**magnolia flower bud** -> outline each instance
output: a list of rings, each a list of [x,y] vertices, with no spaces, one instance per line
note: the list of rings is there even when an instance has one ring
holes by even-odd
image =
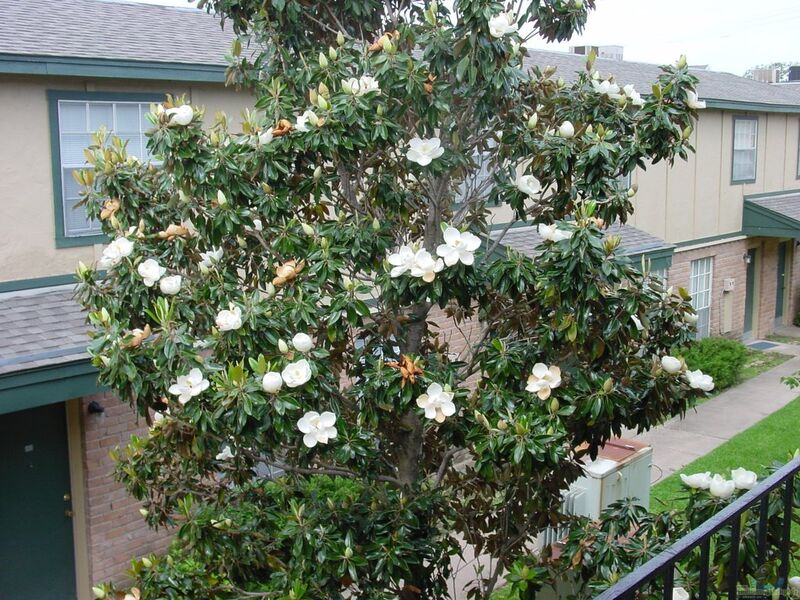
[[[553,398],[550,402],[549,407],[551,413],[553,414],[557,413],[560,407],[560,404],[557,399]]]
[[[687,59],[686,55],[681,55],[676,65],[678,69],[682,69],[686,67],[687,65]]]
[[[379,117],[383,116],[385,112],[385,109],[383,105],[381,104],[380,103],[377,107],[376,112]]]
[[[224,193],[220,190],[218,190],[216,198],[217,198],[217,202],[220,207],[227,205],[227,199]]]
[[[318,99],[318,94],[316,90],[312,88],[309,92],[309,99],[311,104],[316,105],[317,105]]]
[[[383,49],[386,53],[391,54],[393,54],[395,50],[393,43],[388,39],[386,39],[386,40],[383,44]]]
[[[319,117],[312,111],[307,111],[308,115],[308,120],[311,124],[311,125],[315,127],[318,126],[319,122]],[[321,99],[324,101],[324,98]]]
[[[331,61],[335,61],[338,57],[338,53],[337,52],[333,47],[329,47],[328,54],[328,56]]]
[[[329,247],[330,243],[328,239],[329,238],[323,237],[320,241],[320,245],[323,249],[327,249]]]
[[[559,88],[562,87],[564,87],[565,83],[565,81],[562,77],[557,80],[557,84]]]
[[[270,282],[266,285],[266,292],[269,298],[275,295],[276,289],[274,285]]]
[[[322,96],[318,96],[317,103],[318,107],[323,110],[328,110],[330,107],[330,105],[326,99]],[[316,126],[316,123],[313,124]]]
[[[106,593],[104,589],[98,586],[96,586],[92,588],[93,595],[95,599],[100,600],[106,598]]]
[[[377,232],[380,228],[380,221],[375,217],[372,222],[372,230]]]
[[[502,419],[500,419],[497,424],[497,428],[502,431],[506,431],[508,429],[508,425],[506,421]]]
[[[321,178],[322,174],[322,168],[321,166],[317,166],[314,171],[313,173],[313,177],[315,180],[319,180]]]
[[[319,65],[322,68],[326,68],[329,64],[327,59],[325,55],[321,52],[320,51],[318,59]]]
[[[237,236],[237,243],[239,247],[243,249],[246,248],[247,244],[245,238],[242,236]]]
[[[318,86],[318,93],[323,96],[323,97],[328,98],[330,97],[330,93],[329,89],[326,84],[321,82]]]
[[[345,38],[342,32],[339,32],[336,39],[337,43],[340,47],[344,45],[345,41]]]
[[[583,8],[584,4],[583,0],[573,0],[573,2],[572,3],[575,8],[579,10]]]
[[[147,517],[149,513],[147,509],[143,508],[141,508],[140,507],[139,512],[143,517]]]
[[[289,350],[289,348],[286,342],[282,339],[281,338],[278,342],[278,347],[279,351],[283,354],[286,354]]]
[[[525,432],[525,428],[520,423],[516,423],[514,424],[515,432],[519,435],[523,435]]]
[[[628,198],[632,198],[636,195],[638,187],[635,185],[628,189],[627,194]]]
[[[86,265],[81,261],[79,261],[77,269],[77,274],[80,279],[84,279],[86,275],[90,270],[88,266]]]
[[[344,554],[345,558],[349,559],[352,558],[353,554],[353,553],[352,549],[349,546],[345,548]]]
[[[302,223],[301,227],[304,233],[309,236],[313,236],[315,232],[313,227],[310,225],[306,223]]]
[[[529,118],[527,124],[528,129],[532,130],[536,128],[538,121],[538,113],[533,113]]]
[[[591,135],[594,133],[594,129],[592,124],[589,124],[586,129],[586,133],[590,135]]]
[[[151,568],[153,563],[152,562],[148,557],[143,557],[141,561],[144,567],[147,568]]]

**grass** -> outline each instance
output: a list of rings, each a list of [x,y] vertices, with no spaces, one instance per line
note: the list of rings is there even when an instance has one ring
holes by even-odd
[[[784,335],[774,334],[766,337],[767,340],[779,343],[785,344],[800,345],[800,338]]]
[[[797,431],[800,420],[800,396],[785,407],[766,417],[748,429],[740,433],[708,454],[696,460],[683,468],[680,472],[688,474],[703,472],[719,473],[729,478],[731,469],[741,467],[754,471],[762,477],[767,473],[766,468],[775,461],[786,462],[792,453],[800,447],[800,438]],[[680,479],[679,473],[675,473],[651,488],[651,511],[657,512],[671,508],[681,509],[685,504],[681,499],[686,496],[686,491]],[[800,543],[800,527],[793,523],[792,538],[795,542]],[[797,562],[793,567],[794,574],[799,574]]]

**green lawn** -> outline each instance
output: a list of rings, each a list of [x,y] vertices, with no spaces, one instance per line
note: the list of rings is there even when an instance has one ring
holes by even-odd
[[[774,334],[766,337],[767,340],[779,343],[786,344],[800,345],[800,338],[790,336]]]
[[[800,426],[800,397],[786,406],[737,435],[708,454],[687,465],[681,472],[688,474],[707,471],[723,474],[729,478],[731,468],[744,467],[763,475],[767,466],[776,460],[785,462],[791,453],[800,447],[800,436],[797,431]],[[678,498],[684,491],[679,475],[676,473],[655,485],[651,490],[651,509],[657,511],[666,507],[677,507],[681,504]]]

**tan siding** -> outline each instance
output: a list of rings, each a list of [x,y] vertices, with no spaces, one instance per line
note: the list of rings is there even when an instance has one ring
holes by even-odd
[[[213,118],[215,111],[223,110],[230,116],[231,130],[239,130],[240,110],[252,104],[248,95],[208,84],[192,86],[168,82],[88,81],[72,78],[46,78],[21,77],[4,79],[0,85],[0,106],[16,109],[0,111],[0,127],[4,140],[0,145],[0,281],[35,278],[74,272],[78,261],[91,262],[98,258],[102,250],[100,246],[57,249],[55,245],[55,233],[48,105],[46,95],[48,89],[79,91],[185,93],[192,103],[207,105],[207,117]]]

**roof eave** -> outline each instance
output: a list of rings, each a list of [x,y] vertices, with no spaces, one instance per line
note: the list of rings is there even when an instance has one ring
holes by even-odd
[[[766,112],[789,113],[800,113],[800,100],[795,104],[787,104],[767,103],[727,100],[722,100],[705,98],[707,108],[726,110],[738,110],[743,111]]]
[[[30,75],[150,80],[184,81],[200,83],[224,83],[226,67],[221,65],[190,64],[184,63],[96,58],[0,53],[0,74]]]

